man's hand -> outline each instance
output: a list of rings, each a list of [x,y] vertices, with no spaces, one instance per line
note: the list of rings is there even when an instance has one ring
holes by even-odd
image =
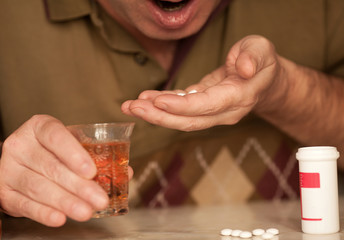
[[[96,173],[96,166],[87,152],[61,122],[54,118],[44,115],[38,115],[33,117],[25,123],[15,132],[4,141],[0,165],[0,206],[7,214],[18,217],[27,217],[46,225],[55,227],[64,225],[67,216],[77,221],[85,221],[91,218],[93,211],[103,209],[107,206],[109,199],[104,190],[92,180]],[[130,169],[130,178],[133,170]]]
[[[277,55],[272,44],[265,38],[258,36],[250,36],[243,39],[234,45],[228,54],[226,63],[224,65],[205,77],[197,84],[190,86],[184,91],[180,90],[172,91],[145,91],[141,93],[137,100],[129,100],[122,104],[122,111],[126,114],[142,118],[148,122],[166,127],[187,131],[199,130],[222,124],[235,124],[251,111],[265,94],[270,91],[273,85],[280,68]]]
[[[344,93],[344,79],[321,72],[295,63],[278,55],[273,46],[267,39],[259,36],[248,36],[234,45],[228,54],[226,64],[204,78],[199,83],[189,87],[184,91],[180,90],[172,91],[146,91],[140,94],[139,99],[123,102],[122,111],[129,115],[139,117],[151,123],[171,128],[187,131],[203,129],[217,125],[234,124],[241,120],[250,111],[274,125],[287,134],[305,145],[327,145],[336,146],[340,152],[344,152],[344,122],[341,117],[344,105],[343,99]],[[344,170],[344,157],[338,161],[338,166]],[[197,93],[189,94],[190,90],[196,90]]]

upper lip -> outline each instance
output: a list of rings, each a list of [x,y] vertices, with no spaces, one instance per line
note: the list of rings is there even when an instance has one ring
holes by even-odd
[[[172,2],[176,2],[174,3],[185,1],[183,0],[160,0],[158,1]]]

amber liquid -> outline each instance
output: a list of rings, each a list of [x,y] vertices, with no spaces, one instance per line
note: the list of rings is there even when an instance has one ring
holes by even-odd
[[[97,174],[94,179],[108,194],[110,201],[108,208],[104,210],[95,212],[93,217],[96,218],[107,216],[113,216],[126,214],[128,211],[128,180],[129,182],[128,173],[129,152],[130,142],[108,142],[106,143],[100,143],[92,144],[82,143],[83,147],[87,150],[95,162],[97,167]]]

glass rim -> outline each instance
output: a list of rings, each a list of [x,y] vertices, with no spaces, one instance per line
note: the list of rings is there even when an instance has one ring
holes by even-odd
[[[108,123],[93,123],[79,124],[67,125],[66,127],[70,129],[73,128],[93,128],[116,127],[124,127],[129,126],[127,127],[133,126],[136,124],[133,122],[110,122]]]

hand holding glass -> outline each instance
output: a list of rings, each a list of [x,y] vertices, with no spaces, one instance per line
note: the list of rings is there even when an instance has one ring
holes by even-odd
[[[129,210],[128,205],[128,184],[129,180],[128,173],[130,143],[130,137],[135,123],[105,123],[103,124],[95,124],[73,125],[67,127],[89,153],[97,166],[97,174],[94,179],[108,194],[110,201],[109,206],[104,210],[95,212],[93,216],[94,218],[98,218],[108,216],[114,216],[126,214]]]

